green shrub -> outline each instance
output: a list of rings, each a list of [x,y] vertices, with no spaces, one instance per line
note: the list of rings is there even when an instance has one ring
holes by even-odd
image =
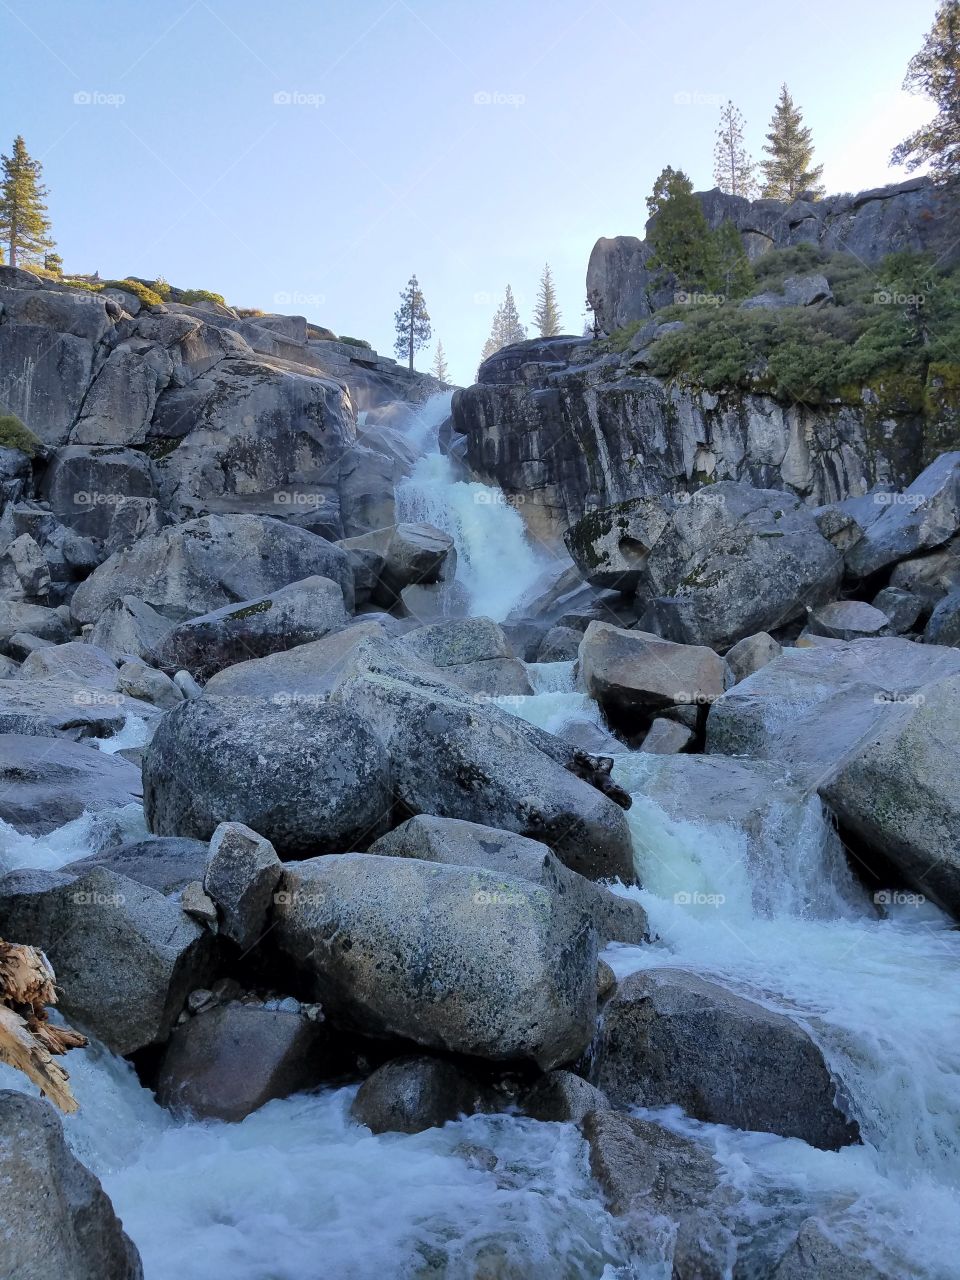
[[[162,297],[153,290],[138,280],[129,278],[114,280],[109,280],[100,283],[98,291],[113,289],[123,290],[137,297],[142,305],[148,306],[161,305],[163,301]]]
[[[345,335],[340,335],[338,341],[345,344],[372,349],[371,343],[363,339],[359,339]]]
[[[44,446],[37,436],[14,414],[0,415],[0,446],[18,450],[32,458],[43,452]]]
[[[98,292],[101,286],[97,283],[85,280],[63,278],[61,283],[72,288],[79,289],[89,292]]]
[[[194,305],[199,302],[208,302],[223,306],[227,305],[222,295],[203,289],[191,289],[178,291],[177,301],[185,305]]]

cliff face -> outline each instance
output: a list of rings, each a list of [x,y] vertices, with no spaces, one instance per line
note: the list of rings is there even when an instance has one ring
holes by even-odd
[[[523,496],[525,518],[541,536],[557,535],[589,511],[635,497],[688,492],[720,479],[744,480],[760,488],[783,488],[814,505],[865,492],[877,484],[904,485],[944,443],[944,431],[932,428],[919,412],[891,407],[876,391],[864,390],[861,402],[816,408],[781,403],[768,396],[740,393],[714,395],[636,374],[614,354],[591,360],[597,349],[580,338],[529,341],[504,349],[482,365],[478,384],[455,394],[453,408],[454,426],[467,437],[467,458],[475,471],[498,482],[507,494]]]
[[[741,233],[748,256],[754,261],[768,251],[800,244],[815,244],[827,251],[847,251],[866,264],[874,264],[890,253],[904,250],[941,252],[950,246],[950,221],[930,180],[922,177],[904,183],[815,201],[798,199],[791,203],[765,199],[752,201],[715,190],[696,194],[711,229],[730,219]],[[592,252],[587,271],[587,296],[602,329],[609,332],[649,315],[671,298],[658,295],[648,265],[651,251],[646,241],[632,235],[599,239]]]
[[[213,304],[142,307],[137,297],[119,288],[98,294],[44,280],[20,270],[0,266],[0,413],[17,415],[47,450],[33,465],[38,489],[64,525],[103,539],[110,549],[165,523],[218,512],[254,513],[290,520],[333,538],[355,534],[392,518],[393,486],[409,461],[407,446],[380,412],[393,402],[417,403],[438,388],[434,379],[410,372],[365,347],[311,338],[303,316],[242,317]],[[30,485],[17,481],[7,496],[29,496]],[[358,427],[358,410],[367,410],[367,423]]]

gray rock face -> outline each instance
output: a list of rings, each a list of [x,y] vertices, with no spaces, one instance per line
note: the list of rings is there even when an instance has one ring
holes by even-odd
[[[61,645],[53,645],[36,650],[25,658],[19,673],[21,678],[41,679],[46,677],[74,679],[85,684],[112,691],[118,691],[118,672],[116,663],[107,652],[92,644],[71,641]]]
[[[535,1120],[580,1123],[590,1112],[610,1110],[609,1101],[604,1094],[584,1079],[570,1071],[556,1070],[543,1075],[523,1099],[523,1112]]]
[[[233,1001],[198,1014],[175,1029],[165,1053],[158,1076],[157,1095],[161,1104],[177,1112],[237,1122],[273,1099],[316,1086],[336,1073],[335,1056],[330,1047],[330,1035],[324,1025],[308,1018],[304,1014]]]
[[[140,802],[142,794],[139,770],[119,757],[105,754],[91,747],[57,738],[4,733],[0,737],[0,817],[20,831],[35,836],[45,834],[88,812],[97,812]]]
[[[549,629],[543,637],[535,656],[537,662],[558,662],[575,661],[579,655],[579,646],[584,634],[570,626],[554,626]]]
[[[735,1251],[730,1230],[723,1224],[721,1215],[731,1197],[720,1186],[720,1167],[704,1146],[650,1122],[608,1110],[597,1110],[584,1117],[581,1127],[589,1145],[591,1171],[599,1183],[610,1211],[623,1220],[634,1254],[650,1264],[652,1274],[664,1274],[664,1254],[674,1280],[720,1280],[730,1274],[729,1267]],[[664,1240],[664,1219],[674,1226],[673,1241]]]
[[[694,741],[694,733],[690,728],[674,720],[662,717],[654,719],[643,740],[640,750],[651,754],[672,755],[683,751]]]
[[[873,600],[873,606],[885,614],[888,620],[890,633],[898,635],[911,630],[923,611],[923,601],[919,595],[890,586],[881,590]]]
[[[960,529],[960,452],[942,454],[901,494],[893,495],[879,518],[867,527],[863,537],[845,555],[847,571],[854,576],[864,578],[896,562],[937,547],[948,541]]]
[[[61,615],[56,609],[15,600],[0,600],[0,651],[9,652],[10,638],[19,633],[28,633],[53,643],[61,643],[70,639],[70,628]]]
[[[930,644],[946,646],[960,646],[960,589],[944,597],[935,608],[924,631],[924,640]]]
[[[676,1104],[698,1119],[798,1138],[829,1151],[858,1140],[858,1128],[837,1104],[837,1087],[812,1039],[797,1024],[692,973],[671,969],[636,973],[621,983],[606,1006],[597,1053],[597,1083],[618,1106],[640,1105],[653,1107]],[[792,1082],[788,1094],[782,1086],[785,1078]]]
[[[157,664],[167,670],[185,669],[201,680],[236,662],[260,657],[320,638],[347,625],[349,621],[340,584],[329,578],[316,576],[293,583],[267,595],[216,610],[179,624],[164,635],[154,653]]]
[[[274,941],[301,970],[305,980],[327,1011],[371,1035],[403,1037],[425,1045],[498,1061],[532,1060],[545,1070],[577,1057],[591,1039],[596,1011],[596,935],[587,916],[526,880],[495,875],[477,868],[440,865],[412,859],[346,854],[286,865],[274,914]]]
[[[127,841],[115,848],[108,848],[65,866],[63,872],[82,876],[93,867],[101,866],[116,874],[153,889],[165,896],[175,893],[194,881],[203,880],[208,856],[208,845],[204,842],[187,838],[173,837],[148,837],[141,840]]]
[[[264,933],[275,890],[281,874],[281,864],[271,843],[241,823],[223,822],[216,829],[210,843],[209,860],[203,880],[204,889],[221,911],[221,933],[246,951],[254,945]]]
[[[513,657],[502,628],[490,619],[483,617],[467,617],[446,619],[411,630],[404,634],[398,642],[401,647],[413,653],[421,660],[442,667]]]
[[[599,790],[571,774],[566,765],[573,762],[573,751],[549,735],[532,733],[527,726],[486,703],[478,703],[451,686],[420,675],[364,642],[331,696],[334,703],[348,707],[365,720],[384,745],[393,765],[395,797],[409,812],[459,818],[513,831],[544,841],[566,865],[590,878],[633,879],[632,846],[622,810]]]
[[[651,549],[667,525],[675,505],[672,498],[640,497],[586,515],[567,530],[564,540],[568,550],[586,580],[595,586],[615,588],[622,591],[635,590],[640,581],[642,570]]]
[[[79,876],[55,872],[16,870],[0,879],[0,936],[29,938],[46,952],[54,966],[62,993],[61,1006],[66,1017],[88,1029],[116,1053],[125,1054],[166,1039],[190,989],[202,984],[209,959],[208,945],[197,925],[185,916],[179,906],[156,891],[98,866]]]
[[[454,1063],[431,1057],[406,1057],[392,1060],[377,1069],[361,1086],[351,1106],[352,1117],[375,1133],[389,1132],[416,1133],[477,1112],[493,1109],[493,1098]]]
[[[603,940],[637,944],[649,941],[650,933],[646,913],[637,902],[616,895],[579,875],[561,863],[546,845],[514,833],[456,819],[420,815],[408,820],[374,842],[369,851],[380,856],[410,857],[452,865],[475,866],[497,874],[528,880],[551,893],[568,898],[592,920],[599,937]]]
[[[148,720],[158,718],[154,708],[92,684],[49,678],[33,680],[8,680],[0,683],[0,733],[36,735],[42,737],[63,737],[75,740],[91,737],[103,738],[113,736],[123,728],[128,715],[134,714]]]
[[[121,692],[132,698],[145,701],[164,710],[173,709],[183,698],[183,693],[171,678],[165,674],[137,661],[127,661],[118,669],[117,682]]]
[[[726,481],[695,493],[688,503],[679,506],[648,557],[639,591],[654,598],[641,624],[669,638],[689,644],[707,644],[723,650],[756,631],[775,629],[832,598],[839,586],[843,563],[838,552],[823,536],[811,515],[797,500],[771,490],[760,490]]]
[[[122,447],[71,445],[58,449],[44,475],[40,491],[59,521],[82,535],[111,543],[116,531],[122,539],[124,529],[129,529],[130,511],[135,508],[139,513],[139,521],[147,521],[156,508],[156,487],[150,461],[142,452]],[[133,531],[138,531],[134,520]]]
[[[826,641],[827,647],[785,649],[780,657],[725,693],[710,709],[707,724],[707,751],[713,753],[786,761],[797,778],[816,785],[852,750],[931,684],[960,672],[960,650],[918,644],[898,637],[848,642]]]
[[[0,1183],[5,1191],[0,1200],[0,1237],[3,1241],[3,1273],[14,1280],[142,1280],[143,1272],[137,1249],[126,1235],[98,1179],[72,1155],[64,1139],[61,1123],[52,1105],[17,1092],[0,1092]]]
[[[712,229],[730,219],[740,232],[749,257],[758,258],[767,250],[803,243],[818,244],[827,251],[846,250],[867,264],[879,262],[886,254],[903,249],[922,251],[937,245],[948,224],[934,188],[927,178],[916,178],[906,182],[850,195],[832,196],[812,202],[798,198],[792,205],[769,199],[751,201],[716,190],[696,193]],[[647,264],[652,253],[647,242],[628,235],[598,240],[591,255],[587,275],[587,293],[601,328],[608,332],[649,315],[657,288]],[[805,305],[817,299],[818,289],[806,290],[797,286],[793,305]]]
[[[353,577],[345,554],[322,538],[277,520],[250,515],[213,515],[168,528],[109,558],[80,585],[70,604],[77,623],[95,623],[103,611],[125,596],[135,597],[175,621],[246,601],[257,599],[289,584],[314,576],[330,577],[341,585],[348,607],[352,606]]]
[[[601,622],[590,622],[579,648],[580,666],[579,679],[583,688],[603,706],[627,710],[662,707],[678,703],[706,705],[722,694],[724,687],[724,662],[710,648],[675,643],[645,632],[623,629]]]
[[[220,822],[242,822],[271,842],[283,858],[339,851],[367,844],[386,829],[392,805],[390,763],[383,746],[357,713],[342,706],[303,700],[286,704],[250,698],[206,696],[185,702],[164,717],[143,759],[144,806],[149,828],[157,834],[210,839]]]
[[[844,824],[859,833],[871,847],[882,852],[916,890],[955,915],[960,915],[960,802],[956,782],[956,763],[960,746],[960,674],[923,687],[923,691],[889,709],[821,784],[820,791]]]
[[[145,658],[151,654],[174,624],[150,606],[132,595],[124,595],[103,610],[87,634],[87,641],[107,652],[116,659],[126,655]]]
[[[376,584],[372,597],[377,603],[387,607],[394,605],[401,596],[401,592],[412,585],[424,585],[438,582],[443,572],[445,563],[453,547],[453,541],[450,536],[428,524],[405,523],[381,529],[356,537],[344,540],[339,544],[342,548],[356,552],[372,552],[377,557],[376,570]]]
[[[888,616],[878,608],[860,601],[850,600],[841,600],[824,605],[812,611],[808,618],[807,629],[814,634],[847,641],[864,638],[872,638],[889,634],[890,626]]]
[[[212,676],[205,686],[206,693],[222,696],[242,696],[267,698],[281,705],[290,705],[302,701],[323,701],[336,685],[342,673],[349,665],[361,641],[370,637],[385,639],[387,634],[382,621],[358,619],[348,626],[323,638],[262,658],[245,661],[226,668]]]
[[[740,641],[726,652],[725,659],[728,667],[733,675],[736,684],[780,655],[783,647],[766,632],[759,632]]]
[[[960,539],[954,538],[939,550],[901,562],[894,567],[890,580],[890,587],[914,593],[922,600],[924,612],[932,610],[942,598],[960,587]]]

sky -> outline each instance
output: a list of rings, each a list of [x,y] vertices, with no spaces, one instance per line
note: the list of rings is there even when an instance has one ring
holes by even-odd
[[[435,341],[417,355],[417,368],[430,368],[436,338],[442,340],[454,382],[469,384],[507,282],[529,326],[544,262],[551,264],[566,332],[582,332],[586,263],[597,237],[643,233],[646,197],[664,165],[684,168],[698,190],[713,187],[713,142],[721,103],[731,97],[747,119],[747,145],[758,155],[780,85],[785,80],[811,128],[828,191],[852,191],[904,178],[887,164],[890,148],[931,115],[931,104],[901,90],[906,65],[932,22],[936,0],[806,0],[802,6],[743,0],[210,0],[0,0],[0,151],[20,132],[43,167],[53,231],[68,272],[162,277],[181,288],[211,288],[233,305],[295,313],[393,355],[394,315],[404,283],[416,272],[431,316]]]

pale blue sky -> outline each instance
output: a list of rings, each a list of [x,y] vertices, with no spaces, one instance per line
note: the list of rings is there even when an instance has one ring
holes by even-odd
[[[496,304],[509,280],[528,324],[543,261],[553,266],[567,332],[581,332],[586,260],[599,235],[642,234],[646,195],[664,164],[684,167],[699,188],[712,186],[712,151],[719,101],[731,96],[746,116],[751,147],[758,152],[781,81],[786,80],[813,130],[829,190],[849,190],[902,177],[886,168],[888,149],[929,113],[929,105],[899,93],[906,65],[933,19],[935,0],[808,0],[801,6],[744,0],[356,0],[0,0],[0,149],[19,131],[44,166],[55,233],[68,269],[112,276],[161,274],[178,286],[216,289],[237,305],[298,312],[391,354],[398,293],[415,270],[457,381],[470,382]],[[427,368],[433,350],[423,351],[417,366]]]

